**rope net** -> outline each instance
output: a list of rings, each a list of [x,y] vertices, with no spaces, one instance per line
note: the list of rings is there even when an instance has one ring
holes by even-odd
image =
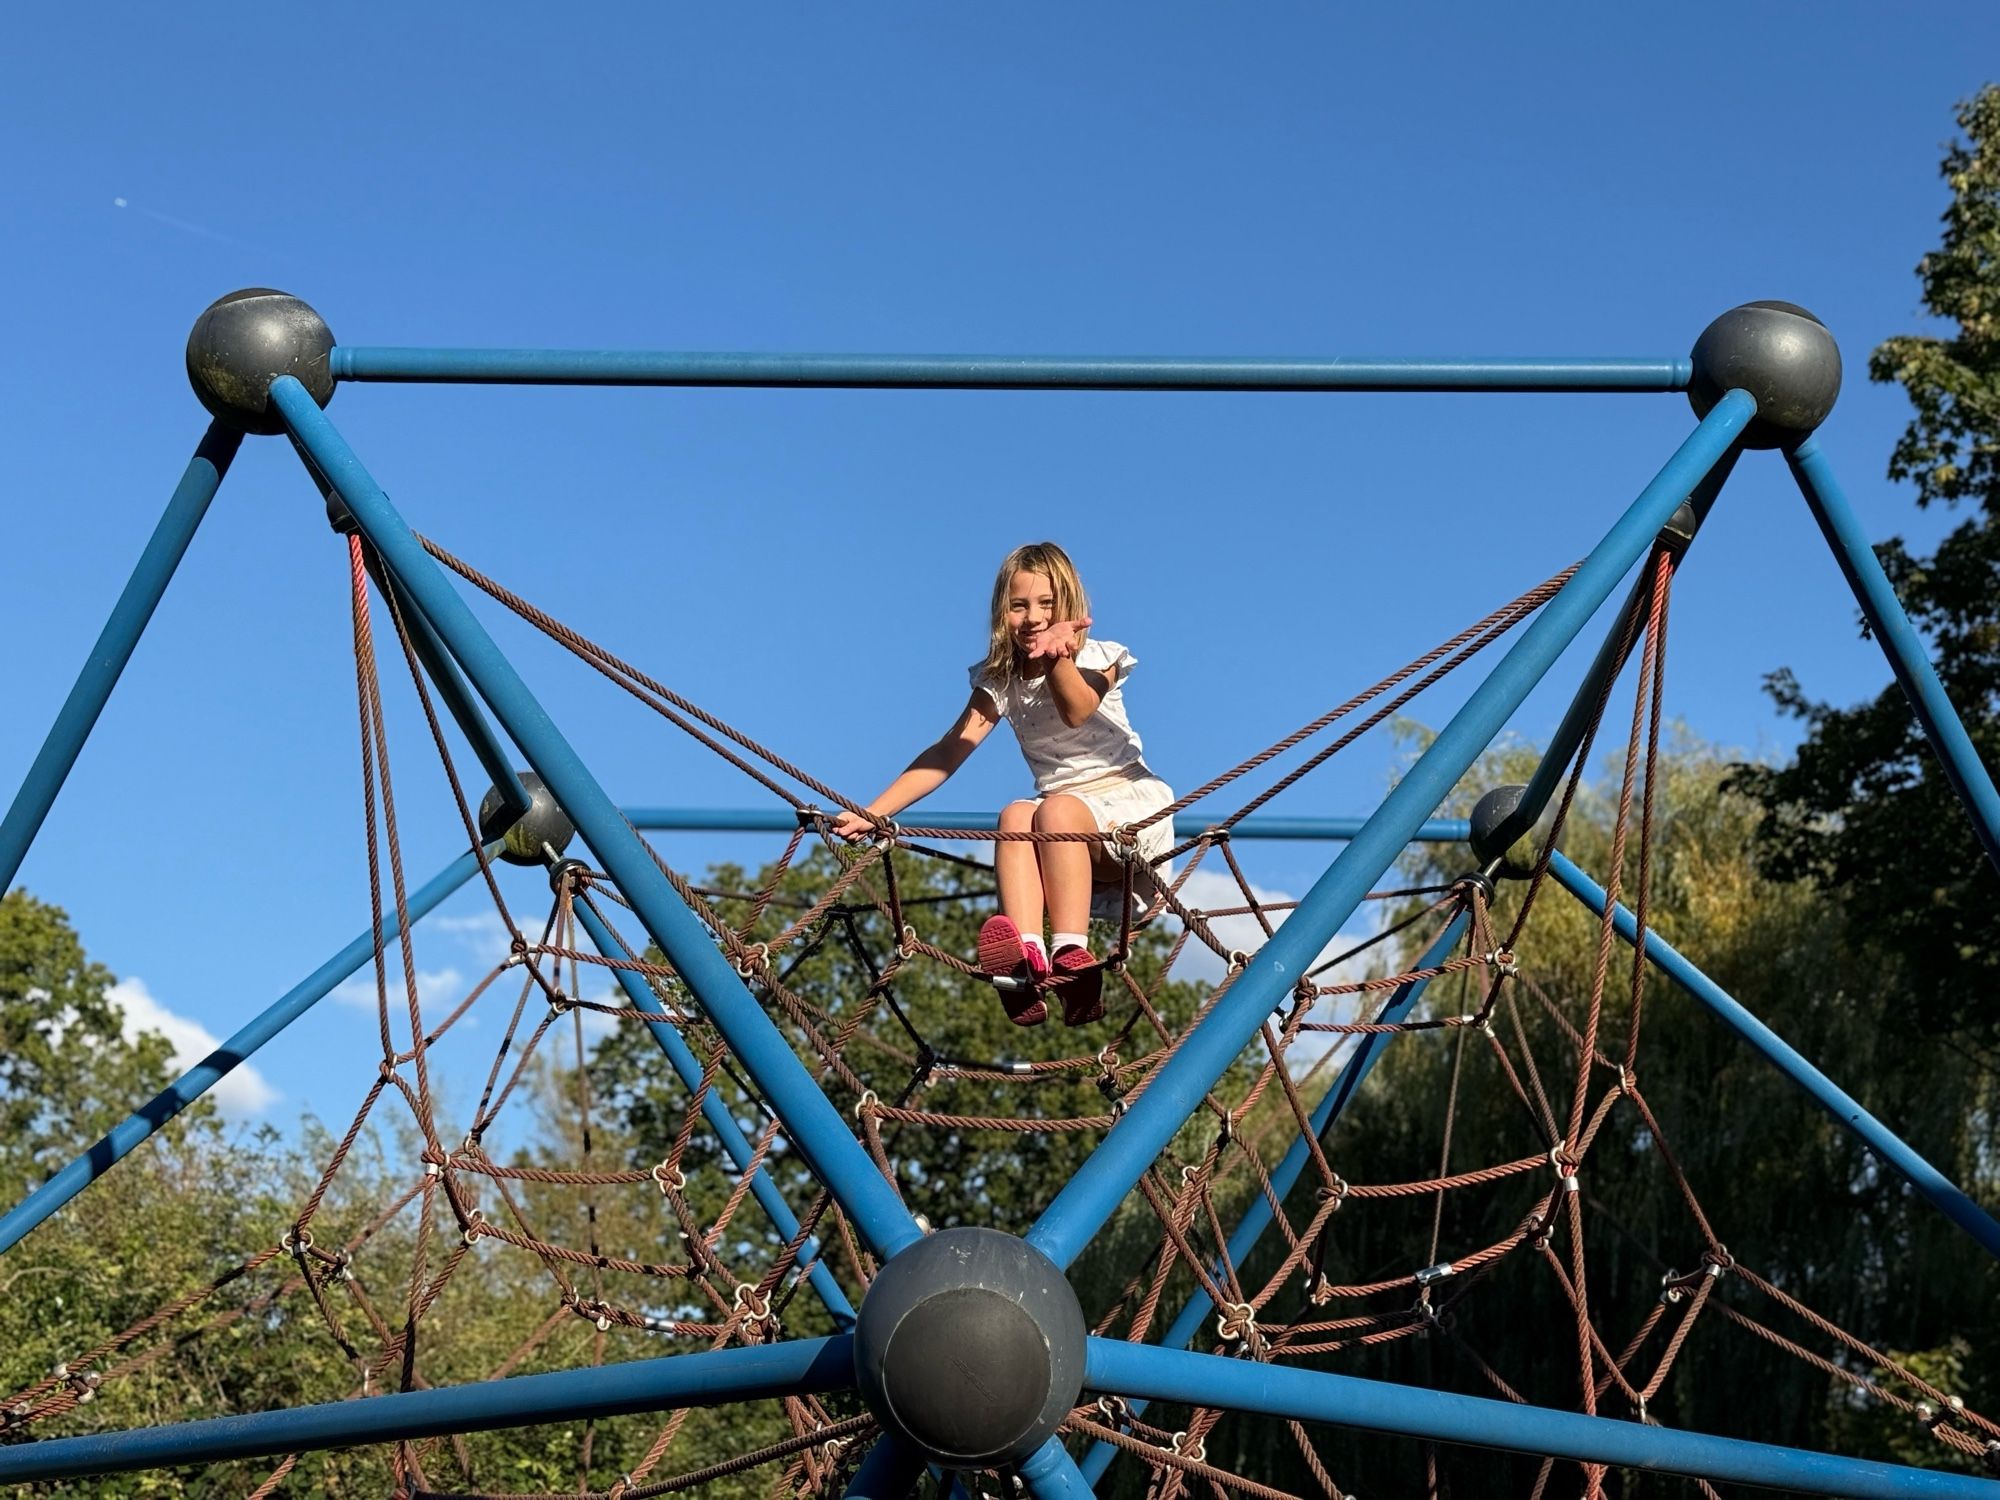
[[[404,620],[362,540],[346,538],[380,1062],[354,1115],[270,1242],[0,1402],[8,1441],[76,1431],[87,1402],[113,1409],[126,1376],[260,1318],[306,1318],[321,1328],[352,1398],[523,1371],[772,1342],[831,1331],[826,1285],[857,1306],[878,1267],[670,965],[645,943],[614,882],[582,861],[549,856],[549,902],[527,917],[504,894]],[[2000,1427],[1731,1256],[1639,1085],[1657,777],[1674,551],[1654,551],[1619,646],[1638,661],[1606,886],[1637,913],[1641,943],[1622,951],[1605,917],[1586,984],[1560,993],[1536,978],[1531,921],[1612,691],[1608,683],[1530,874],[1503,904],[1480,872],[1370,893],[1373,931],[1315,964],[1161,1155],[1079,1268],[1079,1279],[1117,1289],[1085,1312],[1098,1336],[1156,1342],[1191,1295],[1208,1302],[1192,1346],[1253,1361],[1327,1363],[1407,1340],[1447,1351],[1503,1399],[1521,1402],[1507,1349],[1476,1348],[1466,1315],[1475,1297],[1515,1297],[1531,1281],[1556,1300],[1575,1409],[1653,1422],[1676,1370],[1747,1335],[1919,1424],[1942,1450],[1992,1461]],[[1269,937],[1291,903],[1260,898],[1229,831],[1530,617],[1571,575],[1567,568],[1184,796],[1159,817],[1179,815],[1308,745],[1300,759],[1150,866],[1135,855],[1135,828],[1110,834],[968,831],[886,824],[860,849],[828,835],[835,810],[862,810],[831,787],[428,540],[435,559],[788,805],[797,824],[762,877],[705,885],[653,856],[911,1208],[939,1228],[961,1215],[1016,1231],[1152,1080],[1255,952],[1224,938],[1225,918]],[[569,1494],[629,1499],[699,1489],[763,1468],[771,1495],[839,1495],[878,1433],[854,1397],[795,1395],[738,1415],[690,1455],[688,1409],[656,1414],[641,1442],[583,1425],[566,1488],[508,1489],[465,1436],[386,1445],[381,1463],[398,1496]],[[1092,1028],[1007,1032],[965,937],[995,895],[979,846],[1008,840],[1102,840],[1120,860],[1104,973],[1108,1016]],[[420,997],[378,657],[407,672],[508,952],[441,1013]],[[1360,1047],[1408,1032],[1451,1050],[1433,1173],[1381,1182],[1312,1126],[1311,1106]],[[1638,1306],[1592,1293],[1599,1225],[1630,1237],[1584,1187],[1606,1122],[1635,1118],[1686,1214],[1651,1238],[1695,1254]],[[1223,1408],[1179,1409],[1169,1427],[1111,1397],[1071,1413],[1072,1450],[1109,1443],[1148,1475],[1150,1495],[1284,1493],[1208,1460]],[[1463,1079],[1484,1068],[1504,1079],[1521,1150],[1507,1160],[1468,1164],[1453,1147]],[[1356,1276],[1340,1248],[1356,1215],[1414,1214],[1399,1262]],[[456,1347],[450,1312],[466,1300],[514,1299],[526,1321],[506,1348]],[[691,1062],[691,1088],[640,1090],[606,1059],[647,1058],[668,1031]],[[1273,1422],[1322,1496],[1345,1496],[1329,1430]],[[1532,1492],[1607,1494],[1601,1468],[1547,1460]],[[1479,1200],[1509,1228],[1495,1237],[1456,1241],[1450,1203]],[[384,1139],[385,1200],[348,1191],[361,1145]],[[540,1154],[490,1149],[503,1119],[540,1111]],[[275,1496],[306,1481],[315,1459],[285,1455],[246,1493]],[[1270,1215],[1265,1247],[1238,1260],[1228,1245],[1247,1208]],[[755,1197],[761,1183],[790,1200],[797,1229],[776,1232]],[[1406,966],[1460,917],[1466,938],[1431,968]],[[1304,1180],[1287,1192],[1273,1182],[1276,1161],[1303,1139]],[[1202,907],[1187,898],[1199,870],[1236,894]],[[1389,1016],[1394,996],[1418,980],[1436,980],[1424,1005]],[[971,1493],[1009,1494],[1003,1476],[966,1474]],[[1439,1493],[1437,1453],[1426,1448],[1427,1493]],[[1003,1174],[1037,1190],[1003,1195]]]

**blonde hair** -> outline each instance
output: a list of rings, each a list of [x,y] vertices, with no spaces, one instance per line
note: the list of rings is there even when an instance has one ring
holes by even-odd
[[[1013,578],[1020,572],[1039,574],[1050,579],[1056,620],[1078,620],[1088,616],[1088,603],[1077,570],[1063,549],[1051,541],[1017,546],[1002,562],[992,591],[989,648],[981,676],[1003,684],[1012,681],[1020,672],[1021,662],[1008,621],[1008,606]],[[1078,631],[1077,640],[1079,647],[1087,637],[1087,631]]]

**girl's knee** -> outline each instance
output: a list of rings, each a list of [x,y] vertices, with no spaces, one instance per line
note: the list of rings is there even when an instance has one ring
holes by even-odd
[[[1036,825],[1037,803],[1020,799],[1009,804],[1002,810],[999,826],[1002,831],[1013,832],[1031,831]]]
[[[1033,824],[1034,830],[1046,832],[1086,832],[1095,830],[1095,821],[1087,806],[1079,798],[1057,793],[1042,800],[1035,813]]]

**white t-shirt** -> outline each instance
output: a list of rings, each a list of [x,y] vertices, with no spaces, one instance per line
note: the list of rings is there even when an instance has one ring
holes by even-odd
[[[1144,765],[1142,741],[1129,722],[1122,701],[1123,686],[1138,660],[1118,643],[1090,638],[1074,657],[1079,669],[1106,672],[1115,667],[1117,676],[1092,715],[1074,729],[1064,723],[1047,677],[1000,682],[985,676],[983,661],[972,666],[968,674],[974,689],[983,692],[1012,727],[1040,792],[1045,795],[1122,773],[1151,774]]]

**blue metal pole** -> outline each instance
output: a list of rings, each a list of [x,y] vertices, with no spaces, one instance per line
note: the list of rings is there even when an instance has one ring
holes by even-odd
[[[846,1500],[908,1500],[925,1471],[926,1461],[923,1453],[893,1433],[885,1431],[868,1452],[845,1492]]]
[[[852,1389],[852,1338],[836,1337],[715,1350],[257,1413],[44,1441],[0,1449],[0,1482],[16,1484],[168,1466],[181,1466],[532,1424]]]
[[[1323,1141],[1383,1052],[1394,1034],[1374,1033],[1363,1036],[1353,1055],[1348,1059],[1309,1118],[1312,1134]],[[1244,1264],[1274,1217],[1268,1197],[1260,1193],[1253,1196],[1227,1246],[1228,1262],[1239,1267]],[[1184,1349],[1215,1305],[1205,1289],[1198,1286],[1159,1342],[1162,1348]],[[1280,1202],[1290,1193],[1311,1154],[1303,1132],[1270,1176],[1273,1193]],[[1444,964],[1462,937],[1470,921],[1468,913],[1460,912],[1416,963],[1420,971]],[[1376,1019],[1384,1023],[1402,1022],[1429,985],[1429,978],[1407,980],[1398,985]],[[1093,1444],[1080,1465],[1083,1475],[1094,1484],[1120,1450],[1101,1440]],[[1147,1403],[1141,1398],[1130,1403],[1135,1415],[1144,1411]]]
[[[0,893],[10,886],[23,860],[190,543],[239,446],[242,434],[215,422],[207,429],[4,818],[0,820]]]
[[[1067,1267],[1110,1216],[1193,1110],[1383,873],[1646,548],[1700,479],[1734,447],[1756,408],[1749,394],[1732,390],[1720,400],[1442,731],[1201,1023],[1185,1038],[1138,1099],[1050,1203],[1026,1239],[1061,1266]]]
[[[1644,956],[1715,1014],[1881,1159],[1907,1179],[1916,1190],[1990,1253],[2000,1258],[2000,1224],[1959,1188],[1837,1086],[1653,930],[1648,929]],[[1559,851],[1551,859],[1549,872],[1587,907],[1602,917],[1607,899],[1607,892]],[[1636,942],[1637,924],[1631,911],[1621,904],[1614,911],[1614,926],[1627,943]]]
[[[797,827],[797,816],[788,809],[711,809],[652,807],[633,807],[622,810],[629,821],[641,830],[662,831],[790,832]],[[1357,817],[1322,818],[1250,816],[1229,830],[1233,840],[1260,840],[1339,841],[1353,838],[1366,821]],[[988,812],[926,811],[909,815],[910,825],[970,832],[992,830],[997,826],[997,814]],[[1469,835],[1469,821],[1464,819],[1430,819],[1421,824],[1412,841],[1462,843]],[[1196,824],[1182,821],[1182,832],[1191,834]]]
[[[1978,838],[1996,868],[2000,868],[2000,794],[1933,668],[1926,647],[1906,615],[1816,437],[1810,437],[1787,455],[1795,480],[1808,503],[1947,778],[1970,815]]]
[[[437,689],[438,696],[467,739],[493,787],[501,793],[503,813],[509,825],[528,811],[532,801],[514,769],[513,759],[488,722],[427,621],[393,578],[377,579],[394,593],[396,606],[407,631],[414,655]]]
[[[1536,767],[1515,810],[1492,833],[1492,847],[1506,849],[1531,829],[1553,798],[1594,719],[1605,694],[1626,663],[1628,652],[1620,649],[1635,615],[1642,621],[1649,608],[1652,589],[1650,578],[1640,577],[1612,623],[1599,650]],[[1699,530],[1733,468],[1739,453],[1730,453],[1705,478],[1690,497],[1687,516],[1672,518],[1661,540],[1676,539],[1684,549]]]
[[[1948,1497],[1952,1500],[1996,1500],[2000,1485],[1967,1475],[1885,1464],[1318,1371],[1091,1338],[1087,1355],[1085,1388],[1115,1394],[1236,1410],[1510,1451],[1866,1500],[1913,1500],[1917,1497]]]
[[[820,1241],[810,1237],[801,1248],[798,1262],[812,1264],[808,1279],[842,1331],[852,1328],[856,1313],[819,1253]],[[712,1088],[702,1099],[702,1114],[738,1170],[749,1168],[756,1152],[725,1104]],[[675,1026],[663,1019],[645,1023],[683,1082],[692,1091],[700,1088],[704,1069]],[[799,1221],[767,1172],[760,1165],[752,1175],[750,1190],[786,1243],[799,1232]],[[596,949],[609,959],[633,958],[586,902],[577,901],[572,908]],[[612,972],[632,1007],[664,1019],[665,1009],[651,987],[633,971],[618,969]]]
[[[338,491],[359,526],[557,800],[635,910],[648,933],[679,971],[784,1124],[793,1143],[878,1254],[886,1258],[921,1235],[910,1214],[696,917],[690,912],[574,750],[411,532],[384,493],[298,380],[286,375],[273,382],[270,400],[320,472]]]
[[[0,1253],[4,1253],[193,1102],[356,971],[373,954],[372,926],[96,1143],[49,1178],[0,1220]],[[407,905],[414,924],[462,886],[479,869],[477,855],[468,850],[410,896]],[[401,927],[392,911],[384,917],[384,941],[395,941]]]
[[[910,389],[1312,391],[1673,392],[1687,389],[1692,368],[1690,359],[1531,357],[1471,358],[1284,358],[789,354],[503,349],[436,349],[340,345],[331,352],[331,368],[337,380],[586,385]]]
[[[1052,1437],[1018,1466],[1017,1472],[1029,1493],[1039,1500],[1094,1500],[1095,1492],[1059,1439]]]

